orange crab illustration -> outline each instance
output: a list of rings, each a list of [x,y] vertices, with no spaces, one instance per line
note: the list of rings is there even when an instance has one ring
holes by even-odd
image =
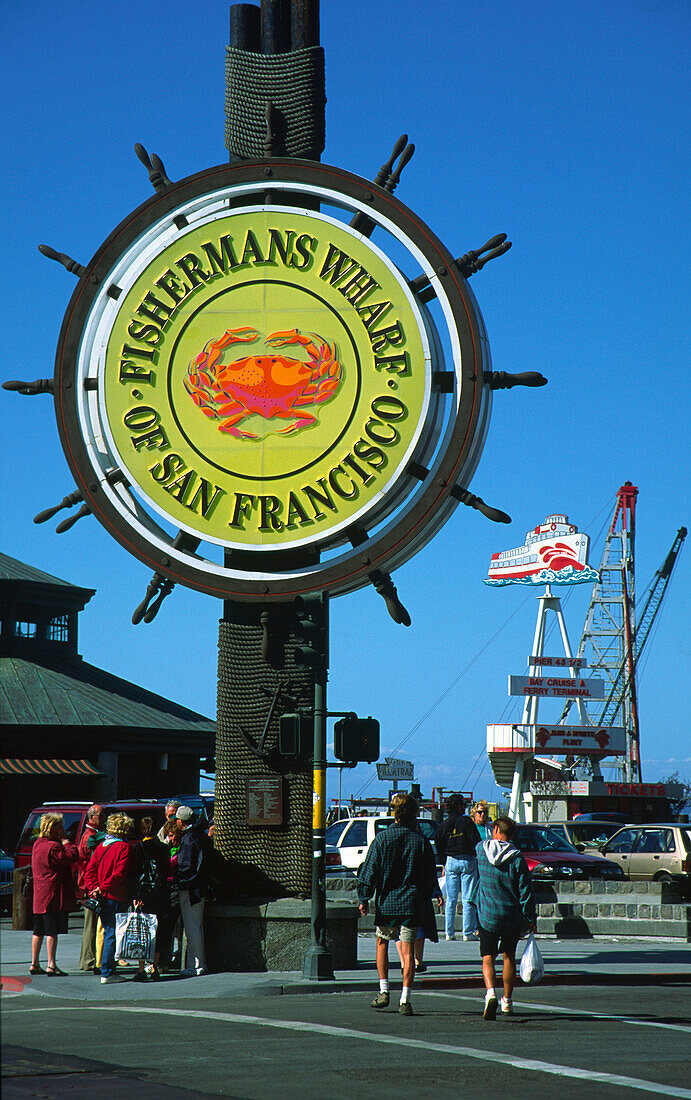
[[[337,357],[337,348],[315,334],[302,334],[296,329],[271,333],[264,342],[272,348],[280,348],[296,345],[308,352],[309,360],[268,353],[240,358],[228,363],[222,363],[222,351],[238,343],[252,343],[261,338],[259,332],[252,328],[228,329],[222,336],[208,342],[202,351],[190,363],[184,385],[193,400],[206,416],[219,421],[218,429],[238,438],[257,439],[257,435],[238,426],[247,417],[255,413],[266,419],[279,418],[294,422],[277,430],[277,434],[290,434],[315,424],[318,420],[304,407],[326,401],[334,396],[342,380],[342,367]]]

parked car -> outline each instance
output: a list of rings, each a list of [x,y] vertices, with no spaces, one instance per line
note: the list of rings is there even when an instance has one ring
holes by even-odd
[[[691,826],[687,824],[669,823],[623,827],[599,847],[600,855],[622,869],[624,876],[633,880],[656,881],[679,881],[688,887],[691,882]]]
[[[529,870],[535,880],[552,880],[599,879],[620,880],[624,878],[623,870],[604,858],[579,852],[563,834],[547,825],[533,823],[518,825],[514,831],[513,842],[524,854]]]
[[[67,837],[77,845],[80,841],[86,821],[86,813],[92,802],[88,801],[46,802],[31,810],[21,833],[15,853],[15,862],[17,867],[30,865],[33,844],[38,835],[41,817],[47,812],[62,813]],[[150,816],[154,818],[155,828],[159,829],[165,819],[165,800],[161,800],[123,800],[104,803],[106,814],[122,812],[133,818],[137,829],[143,816]]]
[[[628,818],[625,813],[615,812],[598,811],[578,814],[574,814],[574,820],[581,821],[606,821],[619,823],[619,825],[628,823]]]
[[[577,820],[545,823],[552,829],[563,835],[580,852],[584,851],[590,854],[597,854],[600,846],[606,842],[611,836],[621,828],[621,824],[612,821],[586,820],[579,819]]]
[[[215,810],[215,795],[210,793],[198,793],[200,794],[182,795],[175,795],[175,800],[180,802],[181,805],[187,805],[204,821],[209,824],[213,821]],[[153,800],[165,809],[165,807],[170,800],[169,798]]]
[[[7,853],[0,848],[0,911],[5,912],[10,912],[12,905],[14,859]]]
[[[354,872],[346,867],[342,864],[339,849],[335,846],[330,844],[326,844],[325,849],[325,872],[327,877],[355,878]]]
[[[326,841],[338,848],[343,864],[357,873],[365,861],[368,849],[375,836],[380,830],[389,827],[395,820],[389,815],[352,818],[335,822],[326,829]],[[418,819],[418,824],[424,836],[434,845],[437,823],[427,819]]]

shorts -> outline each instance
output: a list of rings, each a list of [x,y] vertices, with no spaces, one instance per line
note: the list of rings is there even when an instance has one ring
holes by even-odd
[[[376,934],[379,939],[388,941],[400,939],[402,942],[413,944],[418,936],[418,922],[411,917],[404,917],[394,921],[389,925],[377,926],[375,930]]]
[[[416,940],[425,940],[425,935],[423,929],[418,926]],[[397,936],[397,941],[401,941],[400,932],[398,938]]]
[[[515,928],[503,933],[492,933],[479,926],[479,946],[481,956],[489,956],[496,957],[499,951],[511,958],[515,958],[517,944],[520,937],[520,928]]]
[[[33,935],[54,937],[60,934],[67,934],[68,930],[68,915],[67,911],[55,911],[41,914],[33,913]]]

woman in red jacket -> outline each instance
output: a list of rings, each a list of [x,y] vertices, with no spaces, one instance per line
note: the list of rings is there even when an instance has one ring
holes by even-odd
[[[62,814],[48,813],[42,816],[38,836],[32,848],[33,911],[32,963],[29,971],[33,975],[45,973],[49,976],[65,976],[65,972],[57,966],[56,957],[58,935],[68,933],[68,912],[76,907],[74,875],[74,866],[78,859],[78,849],[66,836]],[[43,970],[38,962],[44,935],[46,939],[47,955],[47,970]]]
[[[90,896],[98,897],[102,903],[100,916],[104,931],[101,967],[101,984],[108,984],[124,980],[117,975],[115,964],[115,934],[117,913],[126,912],[132,897],[134,870],[133,849],[128,839],[132,833],[135,822],[122,812],[109,815],[106,824],[106,836],[102,843],[97,846],[86,868],[85,884]]]

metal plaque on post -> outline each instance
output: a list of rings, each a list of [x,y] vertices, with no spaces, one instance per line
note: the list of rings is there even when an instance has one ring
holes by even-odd
[[[283,780],[281,776],[267,775],[246,777],[245,781],[246,811],[245,819],[247,825],[258,827],[272,827],[284,825],[283,786]]]

